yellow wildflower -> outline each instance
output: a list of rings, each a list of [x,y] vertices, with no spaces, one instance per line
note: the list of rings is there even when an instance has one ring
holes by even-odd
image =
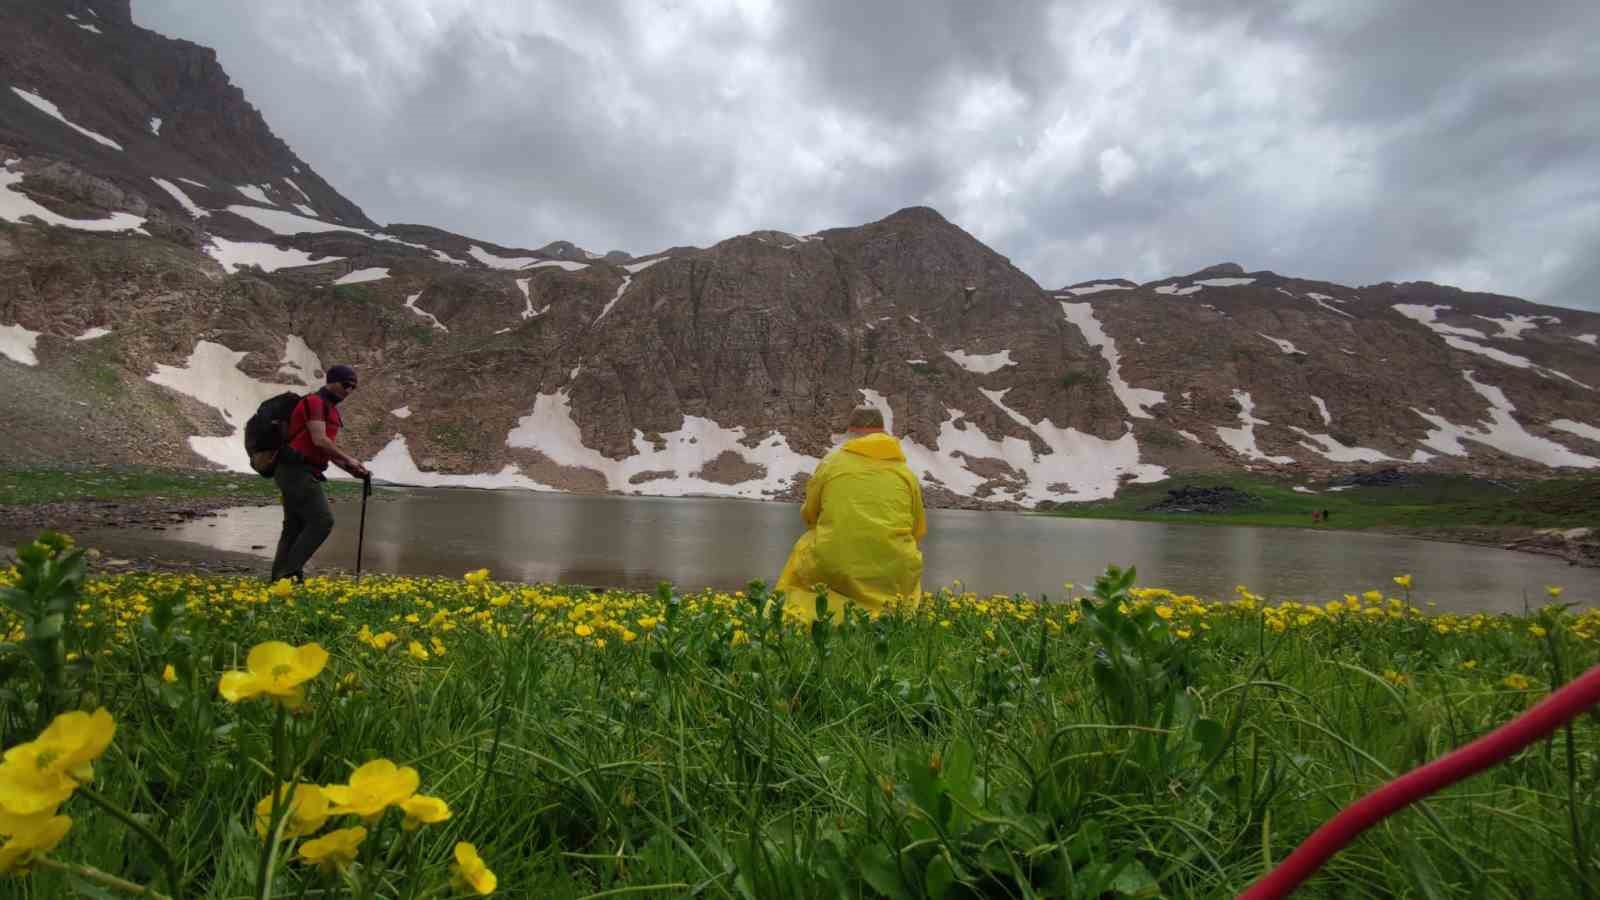
[[[419,641],[413,640],[408,644],[408,652],[411,657],[419,661],[427,661],[431,656]]]
[[[1410,676],[1393,670],[1386,670],[1383,674],[1383,679],[1393,685],[1400,686],[1409,685],[1411,681]]]
[[[1559,598],[1562,594],[1564,589],[1560,586],[1548,585],[1545,590],[1548,596],[1553,599]]]
[[[290,579],[285,578],[277,581],[269,588],[268,592],[269,596],[281,599],[290,597],[293,592],[293,584]]]
[[[1183,626],[1175,631],[1176,636],[1180,639],[1187,640],[1193,637],[1193,630]]]
[[[654,616],[641,618],[638,623],[641,629],[648,631],[654,630],[661,620]]]
[[[1412,587],[1412,577],[1409,573],[1393,577],[1394,583],[1408,590]]]
[[[344,869],[355,862],[359,854],[359,848],[367,833],[365,828],[359,826],[351,828],[341,829],[302,844],[299,850],[299,858],[304,862],[315,864],[325,872]]]
[[[416,795],[399,804],[406,817],[402,827],[407,831],[413,831],[422,826],[434,824],[445,821],[451,817],[452,813],[445,801],[437,797]]]
[[[1156,613],[1162,620],[1170,620],[1174,614],[1172,607],[1165,605],[1160,605],[1155,608]]]
[[[65,836],[73,823],[70,817],[52,814],[48,812],[24,816],[13,815],[0,808],[0,832],[10,837],[0,849],[0,874],[24,871],[35,856],[49,853]]]
[[[1506,688],[1520,691],[1530,689],[1533,685],[1532,680],[1523,675],[1513,673],[1505,677],[1502,682]]]
[[[174,683],[178,679],[174,668],[172,664],[167,664],[164,668],[161,677],[163,682],[168,683]]]
[[[391,805],[401,805],[415,794],[420,782],[417,771],[410,767],[400,767],[388,759],[379,759],[363,764],[354,771],[347,785],[328,785],[322,790],[333,807],[331,811],[334,815],[354,814],[365,819],[375,818]]]
[[[489,895],[497,889],[497,877],[485,864],[478,854],[474,845],[467,842],[458,842],[454,849],[455,864],[453,868],[454,877],[462,886],[470,889],[480,895]]]
[[[1379,603],[1383,600],[1383,596],[1381,592],[1376,590],[1368,590],[1362,596],[1367,602],[1373,604]]]
[[[1544,627],[1537,625],[1531,625],[1528,630],[1530,635],[1537,639],[1543,638],[1547,635],[1547,631]]]
[[[624,628],[621,633],[621,637],[624,643],[632,643],[637,639],[638,635],[630,629]]]
[[[1475,669],[1479,662],[1475,659],[1468,659],[1460,662],[1460,668],[1469,671]]]
[[[297,648],[280,641],[269,641],[254,646],[247,656],[246,671],[230,671],[222,675],[219,685],[220,695],[231,704],[264,695],[292,709],[298,707],[304,700],[306,682],[318,675],[326,665],[328,654],[320,645],[312,643]]]
[[[468,584],[475,585],[480,585],[486,582],[490,576],[490,571],[486,568],[480,568],[480,569],[469,572],[464,575],[464,579]]]
[[[593,628],[586,624],[580,624],[574,627],[574,633],[580,637],[590,637],[594,632]]]
[[[330,816],[328,799],[321,788],[314,784],[302,783],[294,786],[292,793],[281,788],[277,795],[277,803],[287,805],[286,811],[280,814],[288,817],[281,836],[287,838],[299,838],[315,833],[324,825]],[[259,838],[266,839],[270,830],[274,795],[268,794],[259,801],[255,808],[255,827]]]
[[[92,714],[76,711],[58,715],[37,739],[6,750],[0,769],[0,808],[14,815],[27,816],[51,811],[70,796],[77,786],[94,780],[92,762],[107,750],[115,732],[115,722],[107,710],[100,708]]]

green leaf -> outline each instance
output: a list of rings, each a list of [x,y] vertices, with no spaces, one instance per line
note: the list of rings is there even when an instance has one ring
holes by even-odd
[[[950,890],[956,879],[952,866],[944,855],[940,854],[933,857],[929,862],[924,875],[924,883],[927,896],[936,900],[941,900]]]
[[[1140,897],[1155,897],[1159,892],[1159,887],[1153,875],[1137,860],[1129,859],[1122,866],[1120,870],[1112,880],[1111,888],[1127,896]]]
[[[865,882],[880,893],[896,900],[911,900],[912,895],[906,890],[895,856],[888,848],[881,845],[872,845],[862,849],[857,858],[857,869]]]
[[[1225,728],[1220,722],[1209,718],[1199,718],[1194,720],[1191,729],[1192,736],[1200,746],[1203,756],[1208,759],[1215,756],[1222,751],[1225,738]]]

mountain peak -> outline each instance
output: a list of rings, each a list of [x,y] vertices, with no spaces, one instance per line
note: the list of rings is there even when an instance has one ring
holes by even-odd
[[[1232,262],[1223,262],[1208,267],[1191,274],[1188,278],[1223,277],[1231,277],[1242,276],[1246,273],[1242,265]]]

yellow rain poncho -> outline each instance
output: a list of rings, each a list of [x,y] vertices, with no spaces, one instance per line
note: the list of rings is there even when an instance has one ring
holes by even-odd
[[[913,599],[919,596],[923,559],[918,543],[927,532],[920,482],[907,466],[898,441],[888,433],[874,432],[850,440],[823,459],[807,484],[802,516],[809,529],[796,543],[775,589],[785,591],[787,614],[806,623],[815,619],[815,584],[826,584],[830,593],[829,610],[838,618],[846,601],[851,601],[875,616],[901,597]]]

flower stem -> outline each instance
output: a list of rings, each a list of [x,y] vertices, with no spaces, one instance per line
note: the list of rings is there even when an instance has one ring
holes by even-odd
[[[76,791],[123,823],[142,837],[151,847],[163,866],[172,898],[182,898],[182,882],[175,858],[163,840],[151,829],[128,812],[88,786],[79,784]]]
[[[128,893],[153,898],[153,900],[169,900],[166,896],[144,886],[114,876],[90,866],[67,864],[45,857],[35,857],[32,862],[35,867],[57,871],[80,877]]]

